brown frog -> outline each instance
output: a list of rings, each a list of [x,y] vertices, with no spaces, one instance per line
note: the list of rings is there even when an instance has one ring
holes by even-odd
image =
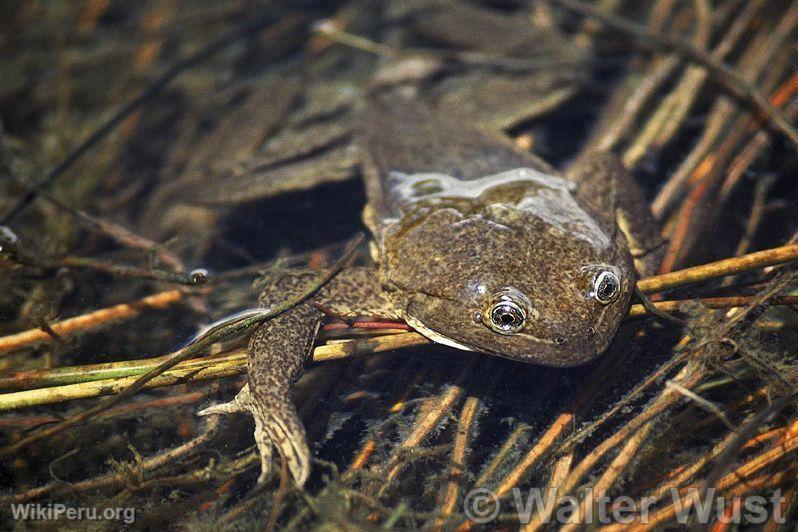
[[[310,454],[304,430],[290,397],[293,385],[304,369],[326,310],[345,317],[372,316],[401,319],[433,341],[462,350],[476,351],[536,364],[571,367],[594,359],[606,350],[628,308],[637,277],[632,251],[641,257],[660,244],[647,207],[629,175],[611,154],[584,155],[563,177],[547,163],[517,147],[499,132],[474,121],[474,104],[465,111],[450,95],[428,90],[425,76],[397,76],[404,66],[395,62],[387,65],[368,94],[359,133],[362,167],[368,201],[363,218],[372,235],[373,267],[345,269],[311,298],[257,328],[249,344],[248,385],[229,403],[204,409],[201,415],[249,411],[256,421],[255,437],[262,459],[262,480],[270,473],[273,447],[278,446],[298,486],[304,484],[310,471]],[[260,304],[268,308],[305,289],[319,274],[301,270],[279,273],[261,295]],[[551,95],[530,93],[529,100],[542,101]],[[406,71],[418,72],[413,64]]]

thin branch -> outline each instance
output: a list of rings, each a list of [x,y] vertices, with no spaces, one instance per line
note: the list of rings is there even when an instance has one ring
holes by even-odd
[[[3,378],[3,384],[18,387],[13,379],[19,379],[19,383],[48,384],[44,387],[0,394],[0,411],[12,410],[21,408],[116,394],[135,383],[137,378],[160,367],[172,354],[160,357],[116,363],[53,369],[46,372],[25,372],[20,375]],[[245,349],[237,349],[218,354],[212,358],[204,357],[185,360],[147,382],[141,389],[150,389],[232,376],[245,373],[247,364],[247,354]],[[380,337],[338,342],[319,346],[314,349],[313,362],[321,362],[394,350],[407,347],[428,344],[429,340],[417,333],[402,333]],[[37,373],[41,375],[41,380],[34,380]],[[61,385],[52,385],[55,381]]]
[[[665,383],[666,387],[675,390],[697,404],[701,407],[714,415],[732,432],[736,431],[736,427],[731,422],[723,411],[719,406],[704,398],[692,391],[671,380],[667,380]]]
[[[798,148],[798,133],[788,118],[767,99],[757,88],[742,77],[733,69],[723,63],[718,61],[706,52],[680,39],[654,32],[625,18],[602,12],[591,5],[575,0],[556,0],[562,5],[585,16],[593,17],[612,29],[634,36],[647,46],[655,45],[659,49],[675,51],[687,59],[708,69],[720,83],[724,85],[728,90],[767,118],[771,124]]]
[[[201,63],[231,45],[241,41],[273,21],[273,15],[257,16],[250,22],[241,27],[236,28],[220,38],[212,42],[183,60],[171,66],[142,92],[115,112],[97,129],[79,144],[62,160],[51,169],[40,182],[29,189],[0,221],[0,225],[7,224],[35,199],[40,192],[51,186],[55,179],[73,166],[87,152],[125,120],[128,116],[161,92],[172,80],[185,71]],[[285,19],[277,24],[285,25]]]
[[[798,244],[791,244],[736,257],[722,260],[651,277],[638,281],[638,288],[644,293],[655,293],[719,277],[738,274],[769,266],[773,266],[798,260]]]
[[[594,485],[592,490],[588,491],[572,520],[565,526],[561,528],[561,532],[573,532],[579,528],[586,515],[592,515],[591,508],[595,503],[597,498],[604,498],[635,457],[640,446],[644,443],[652,428],[654,422],[648,422],[629,438],[624,446]]]
[[[84,491],[102,489],[125,485],[127,481],[123,473],[113,471],[97,477],[74,483],[65,483],[61,481],[55,481],[34,489],[6,497],[17,502],[25,502],[43,497],[74,491]],[[204,445],[216,436],[219,429],[219,416],[210,416],[207,421],[203,432],[198,436],[166,452],[159,453],[143,461],[140,467],[142,472],[152,471],[187,455]]]
[[[652,302],[652,305],[657,309],[664,312],[674,312],[679,311],[684,304],[692,301],[697,302],[708,308],[714,309],[744,307],[754,302],[756,296],[731,296],[727,297],[707,298],[694,299],[674,300]],[[770,303],[772,305],[798,305],[798,296],[788,296],[775,296]],[[626,318],[634,318],[649,315],[649,313],[642,304],[634,304],[630,308]]]
[[[50,324],[50,328],[60,337],[70,336],[75,333],[89,330],[112,323],[133,318],[148,310],[164,308],[182,300],[184,296],[182,292],[175,290],[169,290],[145,297],[137,301],[117,305]],[[52,341],[52,336],[39,327],[0,338],[0,357],[22,348],[33,345]]]
[[[262,313],[247,316],[224,327],[213,329],[198,337],[195,341],[173,353],[170,357],[156,367],[137,379],[133,383],[118,394],[87,410],[71,417],[60,423],[31,434],[15,443],[0,449],[0,456],[9,456],[31,444],[59,433],[66,429],[79,424],[93,416],[135,395],[148,382],[179,363],[203,352],[212,344],[245,331],[287,311],[312,296],[332,279],[350,260],[354,252],[363,240],[363,234],[353,239],[336,262],[321,276],[300,294],[270,309],[264,309]]]
[[[468,448],[469,437],[474,423],[479,402],[478,397],[468,397],[461,411],[451,459],[452,463],[450,474],[450,479],[447,486],[444,500],[441,506],[441,512],[444,517],[450,516],[455,509],[459,498],[461,483],[462,472],[466,467],[466,455]],[[445,520],[441,519],[437,523],[441,526]]]
[[[400,461],[403,452],[419,446],[440,422],[444,416],[460,398],[463,392],[462,383],[469,375],[476,362],[476,358],[472,356],[460,372],[455,383],[448,388],[444,393],[437,397],[432,397],[422,406],[426,406],[419,415],[410,433],[398,447],[393,454],[384,469],[387,471],[385,483],[379,495],[384,495],[403,468],[404,464]]]

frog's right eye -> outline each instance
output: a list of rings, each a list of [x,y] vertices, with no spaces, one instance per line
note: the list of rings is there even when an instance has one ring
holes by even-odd
[[[494,303],[491,308],[489,314],[489,319],[490,325],[493,330],[502,334],[513,334],[520,331],[524,327],[526,319],[526,311],[517,303],[508,299],[503,299]]]
[[[605,270],[598,274],[594,281],[593,297],[599,302],[604,305],[614,302],[618,297],[620,293],[620,281],[615,273],[609,270]]]

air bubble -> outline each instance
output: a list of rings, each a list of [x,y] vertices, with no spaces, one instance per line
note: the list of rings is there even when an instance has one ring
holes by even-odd
[[[209,282],[210,278],[209,272],[203,268],[193,269],[189,274],[189,278],[191,285],[196,286],[200,286],[204,285]]]
[[[7,254],[13,253],[19,241],[19,238],[9,227],[0,225],[0,253]]]

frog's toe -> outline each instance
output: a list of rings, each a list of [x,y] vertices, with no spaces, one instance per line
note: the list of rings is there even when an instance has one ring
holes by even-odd
[[[255,424],[255,431],[254,435],[256,444],[261,458],[261,472],[258,478],[258,484],[263,483],[269,478],[271,474],[273,451],[273,443],[264,429],[260,416],[254,416]]]
[[[231,414],[235,413],[246,412],[250,410],[249,403],[251,399],[249,391],[249,386],[247,383],[239,392],[233,400],[227,403],[213,405],[197,412],[198,415],[204,416],[216,414]]]
[[[304,429],[293,405],[288,401],[281,401],[278,407],[269,401],[270,408],[264,408],[254,404],[251,410],[255,420],[255,439],[259,449],[263,468],[258,482],[263,482],[267,478],[269,473],[266,467],[271,467],[272,445],[278,448],[289,469],[298,487],[303,486],[309,476],[310,468],[310,451],[306,442],[306,437]]]

